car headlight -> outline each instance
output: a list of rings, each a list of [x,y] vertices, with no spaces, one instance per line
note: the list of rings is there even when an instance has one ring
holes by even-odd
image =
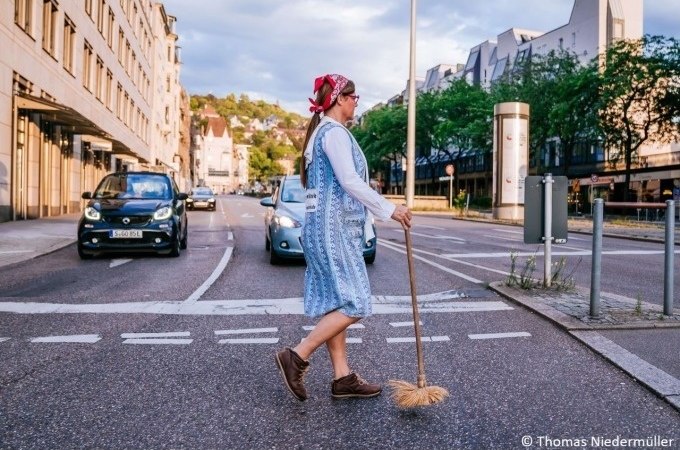
[[[301,223],[287,216],[275,216],[273,220],[280,226],[286,228],[295,228],[300,227],[303,225]]]
[[[191,198],[187,198],[186,201],[189,202],[193,202],[193,199]]]
[[[86,219],[96,221],[101,220],[101,213],[96,208],[92,207],[86,207],[84,213]]]
[[[210,198],[209,197],[208,202],[215,202],[215,198]]]
[[[173,212],[172,208],[168,206],[166,206],[157,210],[154,214],[153,218],[160,221],[169,219],[172,216]]]

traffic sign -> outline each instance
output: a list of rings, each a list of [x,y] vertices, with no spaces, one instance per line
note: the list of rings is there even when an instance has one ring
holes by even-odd
[[[445,168],[445,173],[450,176],[454,174],[454,168],[453,164],[447,164]]]

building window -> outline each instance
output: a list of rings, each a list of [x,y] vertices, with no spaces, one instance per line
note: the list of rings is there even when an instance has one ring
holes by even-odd
[[[109,7],[108,14],[108,20],[107,37],[107,41],[109,48],[113,49],[113,45],[115,26],[115,17],[112,9],[110,8]]]
[[[169,124],[170,120],[170,110],[169,106],[166,106],[165,109],[165,123],[166,125]]]
[[[558,44],[558,48],[561,50],[565,49],[564,48],[564,40],[563,38],[559,38]]]
[[[111,71],[107,70],[106,80],[105,93],[105,104],[107,108],[111,111],[113,111],[113,98],[112,93],[113,79],[113,75]]]
[[[123,90],[122,86],[119,82],[117,85],[116,102],[116,114],[118,118],[122,120],[123,110]]]
[[[92,18],[92,6],[93,0],[86,0],[84,1],[85,5],[85,11],[87,15],[91,18]]]
[[[105,82],[104,84],[105,69],[104,64],[101,58],[97,57],[96,61],[95,84],[95,94],[97,99],[103,102],[104,96],[105,98],[104,92]]]
[[[125,43],[124,34],[122,28],[123,27],[119,27],[118,38],[118,60],[121,65],[123,64],[124,59]]]
[[[168,92],[168,94],[171,90],[171,77],[168,75],[166,78],[166,92]]]
[[[56,35],[57,5],[55,0],[45,0],[43,4],[43,36],[42,41],[43,45],[43,49],[53,56],[55,56],[56,46]]]
[[[34,0],[15,0],[15,23],[23,30],[30,35],[32,31],[31,28],[32,24],[33,4]]]
[[[98,30],[103,37],[104,34],[104,23],[105,11],[106,7],[105,0],[99,0],[98,4],[97,21],[97,26]]]
[[[75,26],[68,16],[65,16],[64,22],[63,45],[63,67],[73,75],[75,71],[74,57],[75,55]]]
[[[93,58],[93,52],[92,48],[86,40],[84,45],[83,62],[83,86],[92,93],[92,79],[91,81]]]
[[[572,47],[575,47],[576,45],[576,33],[574,32],[572,32]]]

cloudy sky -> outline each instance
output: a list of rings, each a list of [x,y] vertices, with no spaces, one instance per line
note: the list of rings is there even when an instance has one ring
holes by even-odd
[[[229,93],[246,93],[252,98],[279,103],[285,109],[307,115],[314,77],[326,73],[341,73],[354,80],[361,98],[359,112],[402,91],[408,78],[409,52],[410,0],[211,0],[163,0],[167,13],[176,17],[183,62],[180,81],[191,94],[211,94],[221,97]],[[416,76],[424,76],[428,68],[441,64],[465,63],[470,48],[512,27],[548,32],[568,23],[574,0],[418,0]],[[644,0],[644,33],[680,37],[680,0]]]

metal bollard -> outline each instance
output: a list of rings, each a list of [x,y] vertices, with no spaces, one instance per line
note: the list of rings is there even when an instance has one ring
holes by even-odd
[[[544,186],[544,288],[551,288],[552,276],[552,242],[553,238],[552,233],[552,192],[554,180],[551,173],[546,173],[543,180]]]
[[[665,231],[665,254],[664,277],[664,315],[670,316],[673,315],[674,266],[674,243],[675,221],[675,204],[673,200],[667,200]]]
[[[590,317],[598,317],[600,314],[600,285],[601,263],[602,242],[603,216],[604,199],[594,199],[593,224],[591,277],[590,300]]]

